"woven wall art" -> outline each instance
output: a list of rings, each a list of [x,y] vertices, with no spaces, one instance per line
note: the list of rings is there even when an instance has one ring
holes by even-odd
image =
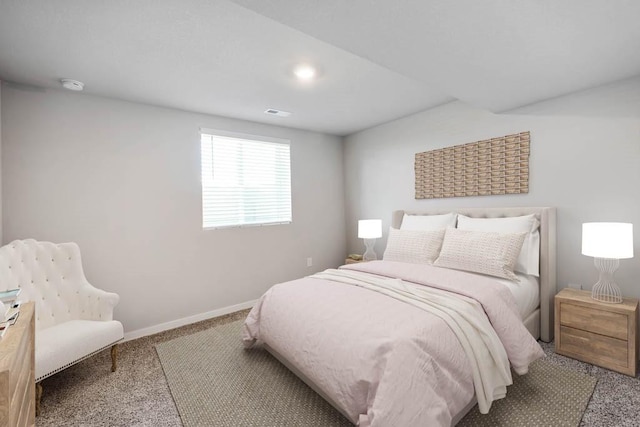
[[[528,193],[530,141],[530,132],[515,134],[415,154],[415,199],[421,199],[510,194]]]

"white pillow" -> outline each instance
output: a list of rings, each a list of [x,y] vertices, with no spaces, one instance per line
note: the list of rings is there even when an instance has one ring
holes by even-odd
[[[480,273],[513,280],[518,280],[513,270],[525,237],[527,233],[507,233],[472,231],[449,228],[446,231],[440,254],[434,263],[435,266],[444,267]]]
[[[448,227],[455,227],[457,214],[455,213],[451,213],[440,215],[409,215],[405,213],[400,228],[402,230],[431,230],[444,229]]]
[[[534,214],[524,216],[500,218],[472,218],[462,215],[458,215],[457,229],[464,230],[481,231],[507,233],[514,233],[525,232],[527,233],[514,269],[514,271],[539,277],[539,266],[540,244],[539,223]]]
[[[445,233],[445,229],[437,230],[424,231],[404,230],[390,228],[387,242],[387,246],[383,256],[383,260],[390,261],[395,261],[420,264],[433,264],[439,253]]]

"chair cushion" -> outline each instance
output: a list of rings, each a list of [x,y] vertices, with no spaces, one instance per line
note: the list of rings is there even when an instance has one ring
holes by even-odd
[[[123,338],[123,325],[118,321],[71,320],[37,331],[35,342],[35,370],[36,382],[85,358],[93,353],[118,341]]]

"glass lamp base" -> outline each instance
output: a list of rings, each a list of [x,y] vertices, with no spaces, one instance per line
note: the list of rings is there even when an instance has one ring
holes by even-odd
[[[363,255],[363,259],[364,261],[368,261],[377,260],[377,256],[374,250],[374,247],[376,239],[372,238],[370,239],[363,239],[365,244],[366,251]]]
[[[607,303],[622,303],[623,301],[620,288],[616,283],[613,277],[615,271],[619,265],[619,259],[601,258],[595,258],[594,263],[600,273],[599,281],[592,287],[592,299]]]

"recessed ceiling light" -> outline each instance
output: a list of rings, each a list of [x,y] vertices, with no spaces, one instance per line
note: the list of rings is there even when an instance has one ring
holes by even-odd
[[[84,83],[81,82],[76,80],[70,79],[61,79],[61,83],[64,88],[69,90],[78,91],[82,91],[84,87]]]
[[[312,66],[308,64],[300,64],[295,67],[293,71],[295,76],[300,80],[305,81],[309,81],[314,79],[317,75],[317,69]]]
[[[270,108],[264,111],[266,114],[273,115],[281,117],[289,117],[292,113],[285,111]]]

